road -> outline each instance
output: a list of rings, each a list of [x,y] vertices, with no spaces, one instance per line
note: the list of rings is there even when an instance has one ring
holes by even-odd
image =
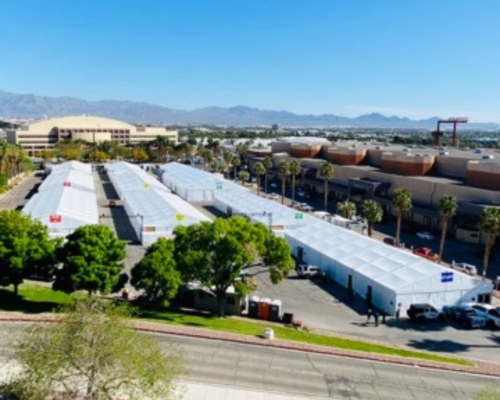
[[[419,400],[436,399],[443,400],[472,399],[474,393],[486,386],[495,383],[500,385],[500,380],[484,377],[364,361],[332,356],[328,356],[217,341],[153,334],[163,346],[172,346],[183,349],[190,373],[186,380],[232,387],[248,388],[266,392],[287,393],[291,395],[348,400],[376,400],[409,399]],[[18,335],[25,324],[0,324],[0,357],[5,358],[9,352],[12,337]]]
[[[35,192],[42,180],[43,176],[43,171],[35,171],[34,173],[27,177],[20,183],[8,192],[0,196],[0,210],[6,210],[19,209],[26,204],[29,199]]]

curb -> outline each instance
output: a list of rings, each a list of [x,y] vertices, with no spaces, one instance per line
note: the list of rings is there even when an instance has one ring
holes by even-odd
[[[211,340],[215,340],[270,348],[344,357],[360,360],[385,363],[410,367],[416,367],[460,373],[466,373],[483,376],[500,377],[500,364],[491,363],[483,361],[471,360],[475,365],[471,367],[457,366],[415,359],[407,359],[394,356],[387,356],[360,352],[283,340],[266,341],[260,338],[226,332],[164,324],[135,320],[132,326],[138,331]],[[0,322],[57,322],[57,315],[47,314],[34,316],[18,314],[0,314]]]

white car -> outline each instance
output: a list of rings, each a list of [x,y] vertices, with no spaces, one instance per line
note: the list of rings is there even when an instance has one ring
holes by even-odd
[[[456,270],[467,274],[472,276],[477,275],[477,268],[473,265],[465,263],[457,263],[453,262],[451,265],[451,268]]]
[[[471,308],[475,310],[478,314],[488,319],[486,325],[491,328],[500,328],[500,311],[495,307],[490,304],[484,303],[474,303],[476,304],[471,304]]]
[[[427,240],[434,240],[434,236],[431,233],[427,232],[418,232],[417,235],[419,238]]]

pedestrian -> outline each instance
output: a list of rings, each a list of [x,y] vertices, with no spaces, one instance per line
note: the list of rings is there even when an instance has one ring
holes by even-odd
[[[367,325],[370,321],[372,315],[372,311],[371,308],[368,308],[367,311],[367,319],[366,323]]]
[[[378,327],[379,314],[378,313],[376,309],[373,312],[374,319],[375,323],[375,326]]]
[[[398,322],[399,322],[401,310],[401,303],[398,304],[395,314],[396,320]]]

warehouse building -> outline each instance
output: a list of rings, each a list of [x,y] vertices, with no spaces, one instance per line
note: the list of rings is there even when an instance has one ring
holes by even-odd
[[[22,125],[19,129],[7,131],[7,143],[21,145],[31,157],[40,151],[54,148],[59,141],[66,140],[82,140],[91,143],[95,143],[113,140],[125,145],[133,145],[141,142],[155,140],[159,135],[177,143],[178,139],[178,131],[168,130],[164,127],[138,126],[112,119],[94,116],[82,115],[47,119]]]

